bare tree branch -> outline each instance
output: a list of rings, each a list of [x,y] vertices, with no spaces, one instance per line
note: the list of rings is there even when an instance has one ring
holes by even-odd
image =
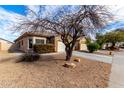
[[[93,5],[83,5],[79,7],[79,9],[75,12],[69,13],[65,13],[64,14],[63,10],[58,11],[54,17],[53,15],[53,19],[50,19],[46,17],[42,19],[41,6],[38,13],[36,13],[32,10],[28,9],[35,17],[36,18],[32,20],[24,19],[23,20],[20,24],[17,25],[15,31],[19,30],[23,32],[28,31],[39,31],[41,32],[48,31],[48,30],[55,33],[56,34],[61,35],[62,42],[65,44],[66,48],[66,52],[67,56],[66,55],[66,60],[70,60],[71,54],[72,56],[72,51],[76,43],[79,38],[90,33],[92,34],[98,32],[96,31],[102,27],[104,27],[107,23],[112,17],[111,13],[109,12],[105,6]],[[63,15],[60,14],[62,14],[63,12]]]

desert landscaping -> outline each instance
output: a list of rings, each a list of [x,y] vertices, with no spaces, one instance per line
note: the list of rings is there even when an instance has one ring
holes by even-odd
[[[73,60],[76,58],[78,58],[73,56],[70,62],[75,64],[77,66],[74,68],[67,68],[62,65],[67,62],[65,61],[64,56],[65,58],[64,54],[45,55],[42,55],[38,61],[32,62],[17,62],[18,57],[13,58],[11,57],[10,58],[9,60],[9,56],[11,56],[13,56],[14,54],[1,53],[0,56],[4,58],[3,60],[0,60],[0,87],[10,87],[8,88],[15,87],[28,87],[32,88],[37,87],[51,87],[53,88],[58,87],[62,88],[67,87],[65,88],[74,87],[80,88],[83,87],[107,87],[111,68],[111,64],[100,62],[89,60],[84,58],[80,58],[80,62],[77,62]],[[8,56],[7,61],[6,59],[5,61],[5,56]],[[17,56],[17,53],[16,55]]]

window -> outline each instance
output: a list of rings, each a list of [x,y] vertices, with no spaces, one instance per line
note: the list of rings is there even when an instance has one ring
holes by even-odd
[[[44,42],[45,44],[44,39],[36,39],[36,44],[44,44]]]
[[[33,40],[31,39],[29,39],[29,48],[32,48],[33,44]]]

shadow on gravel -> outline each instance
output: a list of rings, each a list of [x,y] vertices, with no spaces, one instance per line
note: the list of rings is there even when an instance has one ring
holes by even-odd
[[[36,53],[27,53],[20,55],[16,61],[16,63],[21,62],[34,62],[39,60],[40,59],[40,55]]]

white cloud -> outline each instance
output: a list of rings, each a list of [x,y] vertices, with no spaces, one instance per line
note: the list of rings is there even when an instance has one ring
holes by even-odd
[[[124,20],[124,5],[112,5],[114,6],[109,6],[111,10],[111,11],[115,16],[115,20],[122,20],[120,21]]]
[[[116,29],[120,28],[124,28],[124,5],[111,5],[113,6],[109,6],[110,12],[114,15],[114,19],[103,29],[105,32],[109,32]]]
[[[0,8],[0,37],[6,39],[11,40],[9,41],[13,41],[15,38],[19,33],[12,33],[11,29],[14,24],[15,26],[18,21],[19,23],[19,20],[18,19],[23,17],[23,16],[16,13],[9,11],[4,10],[6,9]]]

